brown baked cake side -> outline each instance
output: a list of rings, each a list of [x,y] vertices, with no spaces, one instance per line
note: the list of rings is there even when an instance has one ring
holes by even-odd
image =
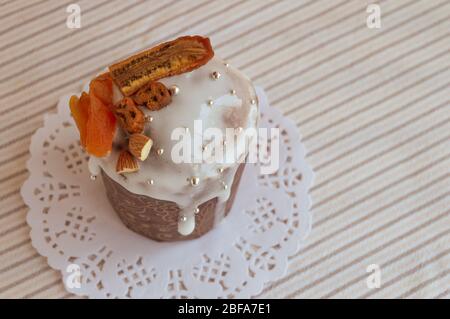
[[[177,241],[194,239],[203,235],[213,228],[216,215],[221,213],[216,211],[217,203],[217,198],[214,198],[204,203],[199,206],[199,212],[195,217],[196,226],[194,231],[188,236],[181,235],[178,231],[179,214],[180,210],[176,203],[133,193],[127,190],[122,186],[113,180],[106,174],[102,172],[103,181],[106,189],[106,194],[112,206],[124,224],[133,231],[151,239],[158,241]],[[245,162],[238,167],[232,186],[229,199],[225,202],[225,216],[230,212],[235,198],[245,165]]]

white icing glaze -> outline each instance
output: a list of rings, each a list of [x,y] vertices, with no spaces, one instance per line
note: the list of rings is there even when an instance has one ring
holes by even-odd
[[[146,116],[153,116],[153,122],[146,123],[145,134],[153,139],[154,143],[151,153],[145,162],[140,162],[140,170],[136,173],[126,174],[126,178],[116,173],[115,168],[120,147],[126,144],[126,135],[119,129],[115,137],[113,150],[109,156],[104,158],[90,157],[89,168],[93,175],[97,175],[103,170],[110,177],[131,192],[148,196],[153,198],[175,202],[181,209],[178,228],[179,234],[188,235],[195,229],[195,213],[198,205],[218,196],[216,222],[221,220],[225,206],[224,202],[229,198],[232,183],[239,163],[186,163],[176,164],[172,161],[171,154],[172,147],[178,142],[171,139],[172,130],[183,127],[187,132],[194,132],[194,121],[202,119],[202,130],[209,128],[218,128],[225,134],[225,128],[255,128],[257,124],[258,106],[250,102],[256,98],[254,89],[250,81],[239,71],[225,64],[221,59],[215,57],[205,65],[191,72],[159,80],[168,87],[177,86],[180,90],[172,98],[172,103],[161,110],[152,112],[142,107]],[[238,157],[245,156],[246,151],[244,135],[239,134],[236,146]],[[114,103],[120,101],[123,97],[118,88],[114,87]],[[198,145],[193,141],[193,147],[205,148],[205,153],[210,147],[207,140]],[[199,185],[193,186],[189,180],[193,177],[199,177]],[[215,80],[211,75],[216,71],[221,75]],[[157,149],[165,149],[162,155],[157,154]],[[213,101],[213,106],[208,105],[209,100]],[[153,179],[154,185],[147,182]],[[224,146],[226,153],[228,147]]]

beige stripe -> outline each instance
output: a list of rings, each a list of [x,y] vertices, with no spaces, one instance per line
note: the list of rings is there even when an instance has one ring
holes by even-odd
[[[3,178],[0,180],[0,184],[1,184],[7,181],[17,177],[18,176],[25,174],[27,174],[28,170],[27,169],[23,169],[21,170]],[[17,167],[20,168],[22,167]]]
[[[26,257],[18,261],[17,261],[12,264],[5,266],[7,267],[0,268],[0,274],[11,270],[11,269],[15,268],[36,258],[41,257],[37,252],[32,255]]]
[[[434,243],[450,234],[450,230],[448,229],[436,235],[414,247],[406,251],[405,251],[391,259],[381,264],[380,268],[384,269],[398,261],[407,257],[427,246]],[[333,297],[339,293],[360,282],[366,278],[368,274],[364,274],[360,276],[348,281],[343,285],[320,297],[326,299]]]
[[[360,262],[369,257],[375,253],[382,250],[398,241],[402,240],[432,224],[441,220],[446,217],[450,215],[450,209],[439,215],[420,225],[388,242],[382,245],[381,245],[365,254],[354,259],[350,262],[339,268],[325,275],[314,281],[309,283],[301,288],[298,289],[294,292],[289,294],[284,298],[293,298],[298,295],[310,288],[314,286],[318,285],[323,282],[338,274],[346,269],[350,267],[354,264]],[[332,253],[332,255],[336,255],[340,248]],[[295,272],[294,276],[298,274],[301,270]],[[386,288],[386,285],[382,286]]]
[[[450,248],[448,248],[442,252],[423,262],[417,265],[413,268],[407,271],[402,273],[394,278],[385,283],[379,288],[376,290],[369,291],[368,293],[364,294],[358,298],[367,298],[383,290],[388,287],[389,287],[403,279],[414,274],[415,273],[426,266],[431,264],[440,259],[446,256],[450,253]]]
[[[331,182],[336,180],[350,173],[355,170],[364,166],[383,156],[384,156],[397,149],[412,142],[421,137],[445,125],[446,124],[450,123],[450,118],[447,118],[428,128],[402,141],[395,145],[376,154],[348,168],[318,184],[314,185],[310,190],[311,193],[314,193]]]
[[[391,82],[400,78],[406,74],[411,72],[425,64],[433,61],[428,59],[422,63],[418,64],[413,67],[403,71],[386,80],[382,81],[381,82],[350,97],[332,106],[298,122],[297,125],[301,126],[318,119],[323,116],[352,102],[375,90],[379,89]],[[381,103],[399,95],[404,91],[413,88],[434,76],[442,73],[448,70],[448,66],[406,87],[401,89],[390,95],[384,97],[380,100],[376,102]],[[308,134],[308,138],[311,138],[338,124],[340,124],[363,111],[369,109],[369,107],[375,104],[373,103],[364,109],[356,112],[347,117],[337,122],[331,124],[324,129]],[[315,105],[316,102],[321,99],[320,95],[308,101],[308,104],[305,103],[296,107],[293,111],[297,111],[307,105]],[[449,50],[442,52],[437,56],[444,56]],[[287,111],[286,113],[292,113],[291,111]]]
[[[354,112],[347,116],[324,127],[304,137],[304,142],[305,141],[349,120],[353,117],[373,109],[391,99],[400,95],[406,91],[415,87],[438,75],[445,73],[446,71],[450,69],[450,65],[449,65],[417,81],[386,96]],[[437,59],[448,54],[450,50],[446,50],[418,64],[390,78],[383,81],[367,90],[362,91],[356,95],[351,97],[342,103],[334,104],[335,109],[331,108],[329,110],[334,110],[357,98],[363,97],[366,93],[372,93],[374,89],[379,89],[393,81],[431,62],[433,62]],[[309,157],[317,153],[335,143],[353,134],[353,132],[361,130],[364,126],[363,126],[353,131],[345,134],[327,143],[316,149],[314,149],[309,152]],[[402,111],[402,108],[388,113],[383,117],[371,122],[369,126],[378,121],[382,120],[388,116],[393,115]],[[438,92],[445,87],[441,86],[437,91]]]
[[[368,38],[350,46],[314,64],[310,65],[306,68],[293,74],[289,77],[277,82],[280,84],[296,76],[299,76],[319,66],[324,63],[332,60],[344,53],[351,51],[361,46],[390,32],[409,23],[413,20],[427,14],[437,8],[433,8],[423,12],[421,15],[417,15],[402,22],[397,25],[391,27],[386,31],[378,35],[373,35]],[[333,38],[323,42],[312,48],[300,53],[277,65],[257,75],[259,77],[261,77],[272,72],[278,68],[289,63],[296,61],[305,56],[323,48],[324,47],[330,45],[346,36],[351,35],[355,32],[362,29],[364,27],[361,25],[343,33]],[[392,11],[383,14],[383,19],[392,14],[397,13],[401,10],[403,10],[416,2],[414,0]],[[331,28],[335,28],[336,26],[333,22],[325,27],[325,30]],[[258,61],[256,59],[249,64],[244,65],[245,68]],[[362,10],[354,11],[354,15],[360,14]],[[285,47],[277,48],[277,50],[281,50]],[[353,17],[353,13],[347,17]],[[269,86],[268,91],[272,88]],[[305,40],[301,38],[298,40]]]
[[[343,1],[317,14],[300,21],[288,27],[269,35],[256,43],[242,48],[235,52],[229,55],[224,59],[230,60],[244,52],[246,52],[258,45],[273,38],[283,34],[288,30],[298,27],[305,23],[309,22],[318,18],[342,6],[347,1]],[[253,63],[242,65],[241,64],[240,68],[244,69],[255,62],[255,61],[259,61],[270,56],[274,54],[274,51],[273,51],[253,61]],[[289,43],[291,44],[279,48],[275,51],[280,51],[284,48],[297,43],[300,39],[296,40]],[[293,12],[289,12],[284,15],[287,16]],[[306,4],[309,5],[313,3],[309,2]],[[259,25],[258,28],[263,26],[264,25]],[[252,31],[257,29],[255,27]]]
[[[419,291],[425,287],[437,281],[442,279],[448,275],[449,273],[450,275],[450,269],[448,269],[431,278],[423,282],[419,285],[409,290],[397,298],[406,298],[410,297],[413,294]],[[413,274],[420,270],[420,268],[419,267]],[[412,275],[412,274],[409,274],[409,276]]]
[[[314,207],[316,209],[326,203],[330,200],[335,198],[348,191],[364,184],[371,180],[371,179],[384,174],[397,167],[397,165],[406,163],[413,158],[422,154],[436,147],[440,146],[440,144],[450,139],[450,135],[449,135],[419,150],[412,155],[409,155],[367,176],[357,182],[346,188],[337,192],[317,203]],[[429,115],[439,110],[444,108],[449,105],[449,102],[446,102],[439,105],[432,110],[424,113],[423,116]],[[418,121],[422,118],[418,117],[415,117],[413,120]],[[450,120],[450,118],[447,118],[444,123],[448,123]],[[350,169],[354,170],[355,165]]]
[[[382,138],[386,137],[395,132],[413,123],[418,120],[415,117],[413,120],[409,120],[393,128],[378,135],[363,143],[358,144],[357,146],[350,149],[338,155],[333,158],[315,166],[314,168],[316,172],[321,170],[329,165],[341,160],[356,151],[359,151],[369,146],[376,141]],[[443,103],[449,103],[447,101]]]
[[[70,293],[68,293],[61,297],[63,299],[67,299],[78,298],[82,298],[80,297]]]
[[[387,62],[383,62],[382,64],[375,67],[369,71],[361,75],[360,75],[349,81],[339,85],[330,90],[323,93],[318,96],[314,97],[313,101],[309,101],[305,104],[316,102],[340,90],[348,87],[369,76],[377,73],[390,66],[394,63],[400,61],[414,53],[417,53],[431,45],[439,42],[442,40],[447,39],[450,33],[447,33],[431,41],[413,49]],[[281,101],[289,98],[311,87],[324,81],[330,77],[334,76],[355,67],[357,65],[362,62],[366,62],[370,57],[375,55],[404,41],[414,37],[418,34],[416,33],[412,33],[397,43],[391,44],[387,47],[386,46],[371,52],[359,59],[323,76],[316,80],[310,82],[290,92],[286,95],[284,95],[275,102],[276,105]],[[312,138],[319,132],[315,132],[308,135],[307,138]],[[289,114],[299,109],[295,108],[284,113]],[[274,84],[266,88],[272,88],[276,87]],[[285,81],[288,81],[295,76],[291,76]]]
[[[14,1],[15,0],[6,0],[0,4],[0,7],[2,7]],[[46,1],[48,0],[44,0]]]
[[[265,21],[262,23],[258,24],[247,30],[234,36],[229,39],[215,45],[215,49],[219,49],[233,42],[242,38],[242,37],[247,35],[253,32],[258,30],[260,28],[269,24],[269,25],[276,21],[279,21],[287,17],[291,14],[293,13],[297,13],[299,10],[304,9],[310,5],[315,3],[318,1],[313,0],[308,2],[304,3],[299,6],[292,9],[282,14],[273,17],[272,16],[270,21]]]
[[[14,282],[2,287],[0,287],[0,294],[17,286],[35,278],[46,273],[50,271],[54,271],[47,265],[45,265],[45,266],[32,273],[31,273],[24,277]]]
[[[448,154],[407,175],[394,181],[389,184],[382,187],[371,193],[370,194],[356,200],[356,199],[350,204],[325,217],[325,218],[317,220],[314,224],[315,229],[320,228],[321,225],[330,221],[334,219],[343,213],[348,210],[356,207],[373,197],[382,194],[391,189],[391,188],[422,174],[423,172],[428,170],[432,168],[441,162],[449,158],[450,158],[450,154]],[[327,202],[335,198],[333,197],[327,198]],[[313,207],[313,209],[317,209],[318,205]],[[325,202],[322,202],[321,205],[325,204]]]
[[[431,204],[440,202],[442,200],[446,200],[450,193],[448,192],[434,198],[426,203],[412,209],[393,220],[380,226],[374,230],[361,236],[342,246],[336,249],[332,252],[301,268],[269,286],[263,291],[266,291],[275,288],[292,279],[300,274],[305,272],[325,261],[334,257],[361,242],[370,238],[376,234],[378,234],[399,222],[404,218],[416,213],[426,208]],[[435,179],[424,187],[415,190],[410,192],[409,196],[414,195],[431,186],[447,179],[450,175],[448,174]],[[297,258],[307,251],[306,247],[290,258],[292,260]],[[403,196],[393,201],[396,204],[401,202],[408,198]],[[384,248],[390,245],[389,243],[395,243],[395,240],[391,240],[386,244],[379,246]],[[373,215],[375,211],[379,211],[378,209],[368,214]],[[374,252],[379,252],[378,247]],[[395,205],[390,205],[387,207],[394,206]]]
[[[22,298],[26,299],[27,298],[32,298],[41,293],[45,291],[54,287],[55,285],[60,284],[62,279],[60,278],[58,278],[58,279],[31,292],[23,296]]]
[[[27,223],[25,222],[23,222],[19,224],[5,230],[1,232],[0,233],[0,238],[1,238],[19,229],[23,228],[27,226]]]
[[[10,12],[6,12],[4,15],[0,16],[0,20],[1,19],[11,16],[24,10],[24,7],[25,7],[28,9],[46,2],[49,0],[43,0],[41,1],[40,1],[30,4],[27,3],[26,6],[15,9],[15,10]],[[14,1],[9,1],[9,2],[2,4],[2,6],[7,4]]]
[[[344,106],[345,106],[359,98],[363,97],[365,95],[383,87],[389,83],[395,80],[400,78],[404,75],[409,73],[422,66],[430,62],[434,62],[427,59],[427,60],[397,74],[375,85],[370,87],[370,89],[365,89],[357,94],[350,97],[324,110],[309,117],[304,120],[297,123],[299,125],[303,125],[307,123],[318,119],[323,116]],[[378,104],[383,103],[401,94],[406,90],[413,88],[437,75],[444,73],[450,68],[450,65],[448,65],[431,74],[424,77],[419,80],[384,97],[376,102]],[[367,109],[367,106],[365,109],[356,111],[346,118],[346,119],[350,119],[355,113],[356,115],[363,111]],[[443,56],[450,51],[449,50],[440,53],[439,56]],[[345,119],[335,122],[339,124],[345,122]],[[375,103],[371,103],[370,106],[373,106]],[[335,126],[334,122],[332,125]]]
[[[0,202],[14,195],[20,194],[19,193],[19,191],[18,190],[14,190],[10,192],[0,196]]]
[[[303,249],[290,258],[294,259],[302,255],[318,246],[323,243],[328,241],[343,231],[348,231],[353,227],[375,216],[379,212],[391,208],[420,193],[426,190],[433,185],[445,180],[450,177],[450,174],[446,174],[426,184],[411,191],[406,194],[400,196],[388,203],[379,208],[373,210],[362,217],[342,227],[337,231],[331,233],[308,245]],[[366,233],[364,239],[371,237],[374,233]],[[404,214],[393,221],[401,221],[401,219],[407,215]],[[435,199],[437,202],[445,198],[445,196],[440,196]],[[381,230],[383,230],[387,227],[382,226]],[[422,206],[419,207],[422,209]]]
[[[12,139],[9,139],[6,143],[0,144],[0,150],[1,150],[6,147],[11,145],[12,144],[22,141],[25,139],[29,138],[36,132],[32,131],[34,132],[24,134],[16,137]],[[54,109],[55,105],[54,105],[50,108]]]
[[[415,87],[431,79],[437,75],[444,73],[450,69],[450,65],[434,73],[429,75],[410,85],[406,88],[401,89],[372,103],[365,107],[354,112],[346,117],[334,122],[319,130],[326,131],[350,119],[355,116],[371,110],[391,99],[404,93],[405,91]],[[408,109],[412,104],[407,104],[402,107],[387,113],[378,118],[351,131],[339,136],[315,149],[313,149],[308,153],[308,157],[310,157],[347,138],[350,137],[359,132],[394,115],[402,112]],[[443,86],[442,86],[435,90],[429,95],[427,94],[420,98],[428,97],[443,90],[447,89],[450,82]],[[313,133],[308,135],[308,139],[313,135],[318,135]],[[417,103],[417,99],[411,102],[413,103]],[[305,136],[304,141],[308,140]],[[390,81],[387,79],[386,83]],[[450,53],[450,50],[446,51]],[[427,61],[428,63],[433,61]]]
[[[18,243],[8,247],[0,251],[0,256],[1,256],[12,251],[29,244],[31,245],[31,240],[32,239],[28,238],[27,239]]]
[[[137,4],[133,3],[128,6],[123,8],[119,8],[118,12],[114,12],[109,15],[97,20],[93,24],[89,25],[85,25],[80,29],[79,33],[71,33],[62,35],[62,36],[45,43],[39,43],[38,42],[39,46],[30,49],[12,57],[8,60],[6,60],[0,63],[0,67],[4,66],[12,62],[16,62],[25,57],[28,58],[31,53],[35,53],[40,50],[45,48],[50,44],[54,45],[57,44],[63,40],[67,40],[77,34],[83,34],[95,27],[99,24],[107,21],[129,11],[129,9],[134,7]],[[83,15],[90,13],[95,13],[97,9],[102,7],[97,5],[96,7],[90,8],[83,12]],[[39,63],[44,63],[51,60],[59,57],[63,54],[59,54],[43,61]],[[151,13],[149,14],[147,13],[141,17],[148,17],[152,15]],[[119,27],[109,31],[112,32],[119,30]],[[156,12],[163,7],[154,9]],[[28,70],[28,68],[20,71],[23,72]],[[17,77],[18,73],[11,75]],[[1,83],[5,81],[3,78],[0,82]],[[71,47],[70,50],[74,50],[74,47]],[[113,2],[112,0],[107,3]]]
[[[13,160],[19,159],[26,156],[29,156],[30,153],[28,149],[26,151],[12,156],[0,162],[0,167],[5,164],[11,162]]]
[[[441,299],[449,295],[450,293],[450,289],[448,289],[439,294],[434,297],[433,299]]]
[[[0,48],[0,52],[2,52],[18,44],[24,43],[25,41],[29,40],[38,35],[48,31],[58,26],[63,25],[67,18],[65,15],[63,20],[58,20],[58,21],[52,24],[48,25],[44,28],[36,31],[23,37],[18,39],[15,37],[12,38],[16,40],[14,41],[1,46]],[[69,2],[62,5],[54,10],[48,12],[42,15],[38,15],[28,22],[31,22],[39,19],[44,18],[48,15],[61,9],[66,7],[70,2]],[[99,7],[108,2],[108,0],[96,4],[93,8],[95,8],[94,9]],[[13,29],[8,29],[11,30],[15,30]]]
[[[27,208],[27,206],[23,204],[19,206],[4,213],[0,214],[0,220],[13,214],[23,209]],[[1,256],[1,252],[0,250],[0,254]]]
[[[364,79],[368,76],[378,73],[392,64],[405,58],[414,53],[420,52],[423,49],[448,37],[450,33],[447,33],[425,44],[415,48],[387,62],[384,62],[380,65],[378,65],[369,71],[343,84],[337,86],[330,90],[320,94],[311,99],[306,102],[301,104],[293,109],[287,111],[285,114],[288,115],[308,105],[311,105],[328,96],[333,93],[337,92],[341,89],[348,87],[350,85],[357,83],[357,81]],[[337,75],[354,67],[362,62],[367,62],[367,59],[380,53],[389,48],[395,47],[405,41],[413,38],[421,33],[414,32],[401,39],[389,44],[369,53],[361,58],[354,61],[316,80],[309,82],[305,85],[292,91],[278,99],[274,104],[278,104],[282,100],[289,98],[299,93],[304,90],[322,82],[330,77]]]
[[[344,231],[347,231],[351,228],[367,220],[376,215],[379,211],[383,211],[394,206],[403,201],[420,192],[426,190],[431,186],[437,182],[433,181],[432,183],[428,183],[407,193],[384,205],[380,208],[378,208],[366,214],[362,217],[345,226],[341,227],[340,229],[328,234],[327,235],[304,247],[300,252],[293,256],[293,258],[305,253],[310,250],[323,243],[330,240],[335,236]],[[356,189],[356,187],[360,186],[363,182],[367,181],[376,176],[382,176],[383,168],[376,173],[369,177],[363,179],[359,182],[354,184],[353,187],[348,187],[348,189]],[[409,157],[409,156],[398,162],[406,162],[412,158],[416,157],[417,154],[424,153],[430,150],[430,147],[426,147],[428,148],[423,149],[417,153]],[[398,166],[393,165],[388,168],[389,170]],[[322,223],[328,219],[322,219]],[[444,177],[450,177],[450,175],[446,175]],[[450,134],[446,139],[450,138]]]

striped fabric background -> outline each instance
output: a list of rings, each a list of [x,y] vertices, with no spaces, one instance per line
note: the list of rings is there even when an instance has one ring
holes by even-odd
[[[25,219],[27,208],[21,200],[19,189],[28,175],[25,167],[31,135],[42,125],[44,113],[54,111],[58,96],[78,90],[81,84],[114,60],[127,55],[136,46],[146,47],[181,34],[202,34],[211,37],[217,53],[242,70],[267,91],[272,104],[297,123],[309,153],[307,158],[316,171],[316,182],[312,190],[314,219],[313,230],[305,247],[292,258],[287,276],[267,287],[261,296],[275,298],[371,298],[450,297],[450,0],[380,0],[382,29],[369,29],[366,25],[366,6],[373,1],[357,0],[310,1],[284,0],[185,0],[163,1],[81,0],[82,29],[71,30],[66,27],[66,6],[75,0],[0,0],[0,297],[72,298],[64,290],[59,273],[50,268],[31,246]],[[371,290],[366,286],[367,267],[370,263],[381,266],[381,288]]]

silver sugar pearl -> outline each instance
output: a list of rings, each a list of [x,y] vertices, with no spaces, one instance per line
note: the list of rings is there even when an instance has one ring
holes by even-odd
[[[222,182],[222,186],[224,190],[227,190],[228,186],[225,182]]]
[[[180,92],[180,88],[178,86],[174,85],[172,85],[169,89],[170,94],[173,96],[178,95]]]
[[[157,154],[161,156],[164,152],[164,149],[161,148],[157,150]]]
[[[253,105],[256,104],[256,100],[255,99],[251,99],[250,103]]]
[[[153,185],[154,184],[154,180],[152,179],[150,179],[145,182],[149,185]]]
[[[236,95],[236,90],[232,89],[231,91],[230,89],[230,94],[232,95]]]
[[[183,216],[180,217],[180,221],[182,222],[186,222],[187,221],[187,217],[183,215]]]
[[[230,66],[229,63],[225,63],[225,65],[224,63],[225,67],[229,67]]]
[[[90,175],[90,179],[93,181],[95,181],[97,177],[96,175]]]
[[[198,177],[192,177],[190,180],[191,185],[193,186],[197,186],[199,184],[200,180]]]
[[[224,172],[224,168],[219,168],[218,171],[218,173],[223,173]]]
[[[145,116],[145,121],[149,123],[153,122],[153,117],[151,116]]]
[[[221,74],[219,72],[215,71],[211,74],[212,79],[217,80],[221,77]]]
[[[213,100],[208,100],[207,104],[209,105],[207,106],[213,106],[214,102]]]
[[[196,213],[194,214],[198,214],[200,211],[199,207],[198,209],[197,207],[194,212]]]

